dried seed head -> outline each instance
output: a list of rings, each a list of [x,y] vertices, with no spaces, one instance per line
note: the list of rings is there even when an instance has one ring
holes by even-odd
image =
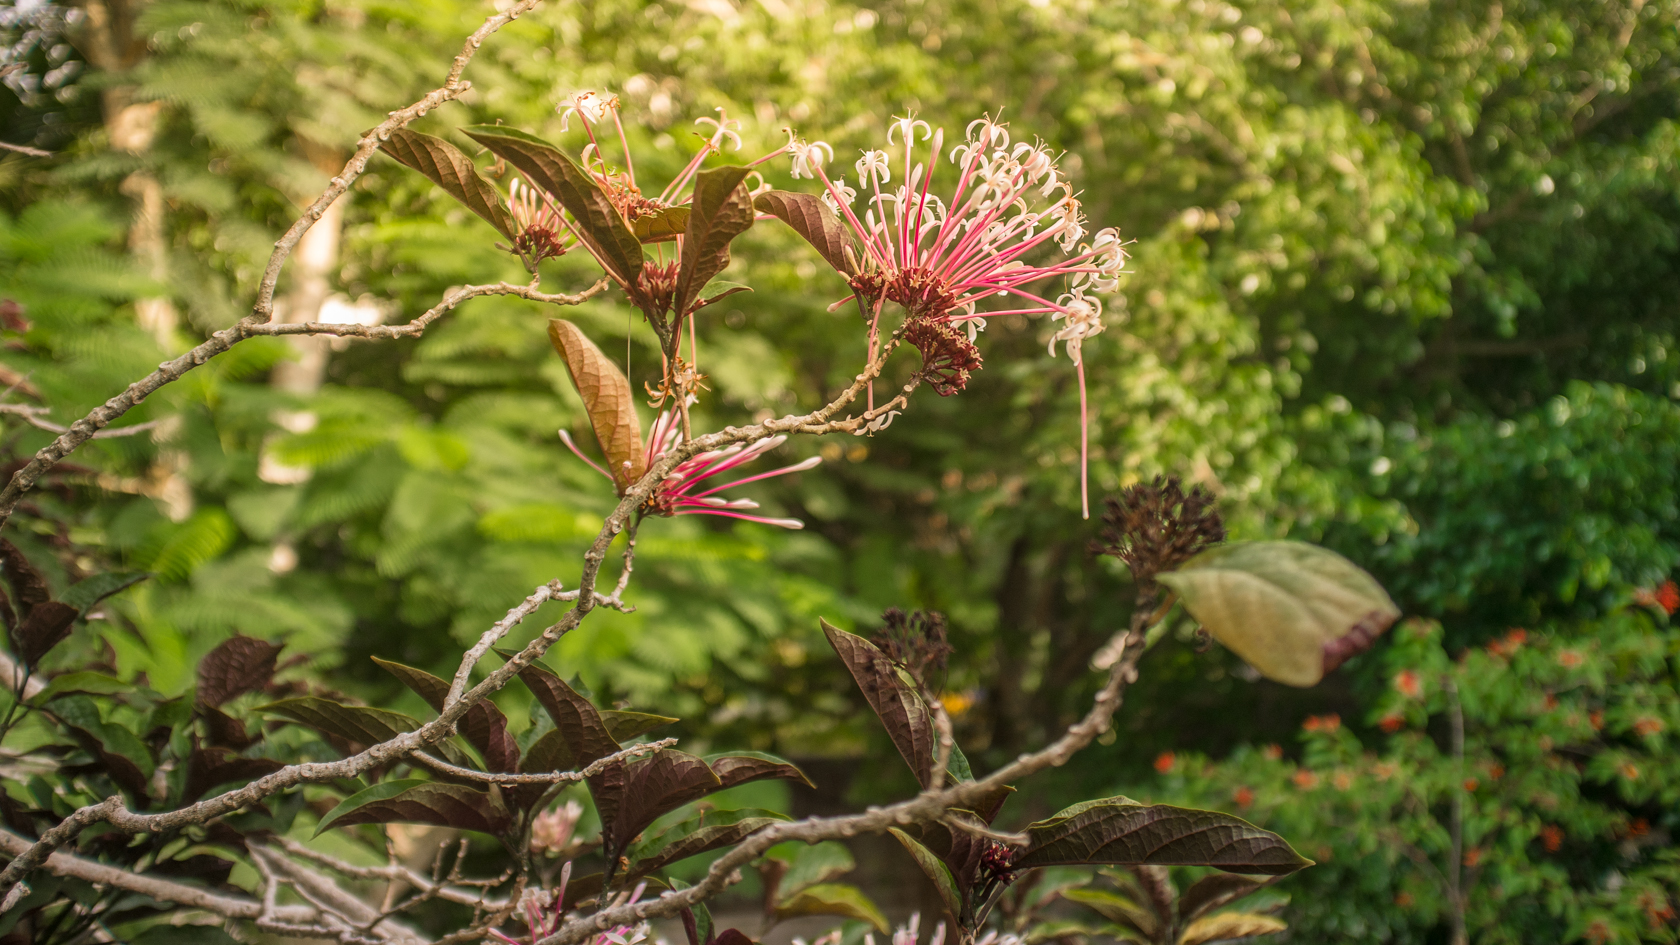
[[[944,615],[931,611],[915,611],[907,615],[900,608],[890,608],[882,614],[884,626],[881,632],[873,637],[872,641],[888,658],[925,682],[924,673],[928,670],[942,671],[953,649],[948,642]]]
[[[1227,535],[1211,494],[1198,485],[1185,494],[1177,477],[1156,477],[1153,481],[1128,487],[1117,497],[1108,497],[1101,540],[1093,544],[1094,553],[1113,555],[1125,561],[1140,589],[1153,588],[1155,575],[1175,569],[1203,549],[1224,541]]]

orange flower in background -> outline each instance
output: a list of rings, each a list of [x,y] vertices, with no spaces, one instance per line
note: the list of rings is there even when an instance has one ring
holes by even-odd
[[[1612,939],[1614,934],[1607,924],[1602,920],[1596,920],[1589,924],[1585,931],[1585,937],[1595,945],[1604,945]]]
[[[1641,817],[1633,820],[1629,825],[1627,829],[1627,836],[1635,839],[1643,837],[1649,832],[1649,823],[1645,818]]]
[[[1275,761],[1281,759],[1283,753],[1280,745],[1273,743],[1265,746],[1261,751],[1262,756],[1268,760]]]
[[[1467,778],[1463,783],[1464,789],[1468,792],[1475,792],[1479,787],[1480,782],[1475,778]]]
[[[1558,654],[1558,662],[1563,668],[1570,669],[1578,667],[1584,662],[1584,658],[1579,651],[1571,649],[1565,649]]]
[[[1672,616],[1680,607],[1680,587],[1671,579],[1654,589],[1637,589],[1633,595],[1633,603],[1640,606],[1652,606],[1660,608],[1668,615]]]
[[[1546,693],[1544,700],[1544,709],[1551,710],[1558,708],[1559,703],[1555,695],[1551,693]]]
[[[1387,780],[1398,772],[1398,767],[1392,763],[1382,762],[1373,766],[1372,770],[1373,774],[1378,780],[1383,781]]]
[[[1174,769],[1176,762],[1176,757],[1174,753],[1169,751],[1161,753],[1155,760],[1153,764],[1155,770],[1163,775],[1169,773]]]
[[[1650,716],[1642,716],[1634,722],[1633,729],[1636,734],[1642,737],[1646,737],[1665,731],[1665,723],[1660,719]]]
[[[1299,769],[1292,777],[1292,782],[1299,788],[1303,790],[1311,790],[1317,787],[1319,783],[1319,777],[1313,772],[1307,769]]]
[[[1504,766],[1498,763],[1494,763],[1488,767],[1488,773],[1490,780],[1497,780],[1501,778],[1505,772]]]
[[[1637,780],[1640,776],[1640,771],[1638,767],[1631,763],[1624,763],[1619,766],[1618,770],[1622,777],[1630,781]]]
[[[1503,637],[1487,645],[1488,652],[1500,656],[1510,656],[1520,649],[1527,639],[1527,630],[1520,628],[1513,628]]]
[[[1378,724],[1380,729],[1386,733],[1393,733],[1397,731],[1402,727],[1404,722],[1403,717],[1397,714],[1392,714],[1382,718]]]
[[[1239,808],[1245,810],[1251,806],[1255,798],[1255,794],[1253,790],[1246,786],[1241,786],[1233,793],[1233,799]]]
[[[1479,847],[1472,847],[1465,851],[1463,858],[1464,866],[1472,868],[1476,867],[1481,863],[1483,852]]]
[[[1346,791],[1351,788],[1353,781],[1353,777],[1351,773],[1346,771],[1338,771],[1333,775],[1332,780],[1333,785],[1340,791]]]
[[[1541,841],[1546,851],[1555,853],[1560,849],[1564,839],[1564,832],[1555,825],[1548,825],[1541,830]]]
[[[1340,724],[1339,715],[1333,713],[1322,716],[1309,716],[1303,724],[1303,730],[1310,732],[1319,732],[1332,733],[1339,730]]]
[[[1402,891],[1397,894],[1394,898],[1394,904],[1400,908],[1409,908],[1414,902],[1413,897],[1408,892]]]
[[[1396,690],[1408,698],[1415,698],[1421,694],[1421,676],[1415,670],[1403,670],[1394,677],[1393,684]]]
[[[1589,722],[1594,731],[1602,730],[1603,726],[1603,710],[1595,710],[1589,714]]]

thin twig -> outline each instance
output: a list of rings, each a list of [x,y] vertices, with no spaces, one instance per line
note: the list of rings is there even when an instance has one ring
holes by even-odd
[[[50,413],[50,408],[30,405],[0,403],[0,414],[7,414],[19,416],[26,422],[45,431],[61,434],[67,433],[70,428],[45,420],[45,415]],[[100,430],[94,433],[91,438],[96,439],[114,438],[130,436],[149,431],[160,425],[164,421],[154,420],[119,428],[109,428]]]
[[[604,757],[579,771],[564,771],[520,774],[483,772],[456,766],[435,758],[422,751],[414,752],[410,757],[435,770],[460,778],[496,785],[569,783],[586,780],[618,762],[657,752],[677,744],[678,739],[674,737],[632,746]]]
[[[11,151],[29,156],[40,157],[53,157],[53,152],[28,146],[16,144],[0,141],[0,149]]]

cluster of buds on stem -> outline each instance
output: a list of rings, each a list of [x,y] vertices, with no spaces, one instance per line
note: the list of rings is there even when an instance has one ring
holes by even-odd
[[[1177,477],[1156,477],[1150,482],[1126,487],[1119,497],[1109,497],[1103,519],[1105,524],[1100,541],[1093,544],[1092,552],[1118,557],[1127,564],[1141,592],[1154,588],[1156,574],[1175,569],[1202,550],[1224,541],[1227,536],[1212,494],[1197,485],[1186,493]]]

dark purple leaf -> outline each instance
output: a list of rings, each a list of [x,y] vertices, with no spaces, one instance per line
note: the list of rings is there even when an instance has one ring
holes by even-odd
[[[604,804],[602,794],[595,792],[595,778],[591,782],[591,787],[603,824],[603,844],[611,860],[616,860],[636,837],[659,816],[720,789],[721,783],[703,759],[681,752],[668,750],[623,766],[622,787],[617,789],[617,804]],[[613,786],[603,782],[603,794]]]
[[[419,727],[419,723],[406,715],[372,707],[343,705],[320,697],[307,696],[288,699],[258,707],[258,711],[282,715],[315,729],[351,743],[369,746],[383,742]]]
[[[20,661],[32,668],[50,650],[69,636],[73,624],[80,612],[74,607],[57,601],[46,601],[34,606],[13,632],[13,642]]]
[[[274,674],[276,657],[283,647],[238,634],[217,646],[199,663],[197,675],[198,683],[196,699],[199,705],[218,708],[239,695],[259,689],[267,685]]]
[[[771,191],[754,198],[754,207],[760,212],[771,214],[785,222],[816,249],[823,258],[839,273],[848,277],[856,273],[856,258],[848,258],[847,248],[853,245],[849,228],[831,208],[816,195],[791,192]]]
[[[706,760],[724,789],[757,780],[776,779],[792,781],[814,789],[814,785],[802,771],[793,764],[775,756],[756,752],[733,752],[705,756]]]
[[[228,715],[217,709],[200,706],[196,711],[205,722],[208,739],[211,745],[228,747],[236,751],[241,751],[255,743],[256,739],[249,735],[243,722]]]
[[[592,253],[621,285],[637,286],[643,262],[641,245],[618,210],[602,191],[592,176],[569,157],[540,138],[507,127],[479,125],[461,129],[464,133],[526,174],[530,181],[550,193],[571,214],[579,229],[580,236]]]
[[[417,780],[400,780],[381,783],[347,798],[325,817],[317,828],[316,835],[332,827],[374,823],[416,823],[450,827],[499,835],[509,827],[511,819],[495,794],[459,785]]]
[[[1224,813],[1158,805],[1146,806],[1121,796],[1081,803],[1026,828],[1032,843],[1012,864],[1019,869],[1061,865],[1186,865],[1209,866],[1232,872],[1284,875],[1313,864],[1298,854],[1281,837]]]
[[[936,738],[930,714],[919,696],[902,680],[890,659],[869,641],[821,621],[822,628],[830,643],[847,667],[868,702],[882,722],[893,742],[924,788],[931,784]]]
[[[494,187],[480,177],[471,159],[446,140],[400,128],[380,145],[380,150],[402,163],[420,172],[494,227],[505,237],[513,241],[518,235],[515,222]]]
[[[753,199],[742,182],[751,170],[743,166],[724,166],[698,172],[694,179],[694,190],[683,244],[673,310],[679,315],[687,314],[704,286],[729,264],[731,241],[752,226],[755,216]]]
[[[51,593],[44,577],[16,546],[6,539],[0,539],[0,567],[9,586],[21,616],[26,616],[30,609],[51,599]]]
[[[707,851],[736,844],[764,828],[789,819],[776,812],[758,809],[720,811],[703,809],[660,834],[637,845],[632,855],[633,862],[632,875],[641,875],[661,869],[670,864]]]
[[[571,754],[571,765],[584,766],[621,749],[619,743],[610,735],[600,712],[596,707],[550,670],[534,664],[520,671],[519,677],[531,690],[548,713],[566,742]]]
[[[457,724],[457,729],[481,754],[488,770],[494,772],[513,772],[519,768],[519,747],[507,730],[506,718],[498,708],[486,699],[471,706]],[[396,677],[422,698],[436,711],[441,712],[450,684],[426,671],[373,657],[375,663]]]
[[[1259,880],[1233,873],[1216,873],[1205,877],[1190,886],[1180,898],[1178,904],[1178,913],[1181,920],[1187,922],[1215,909],[1247,896],[1267,885],[1269,881]]]
[[[744,933],[733,927],[718,934],[712,941],[713,945],[757,945],[757,943]]]

